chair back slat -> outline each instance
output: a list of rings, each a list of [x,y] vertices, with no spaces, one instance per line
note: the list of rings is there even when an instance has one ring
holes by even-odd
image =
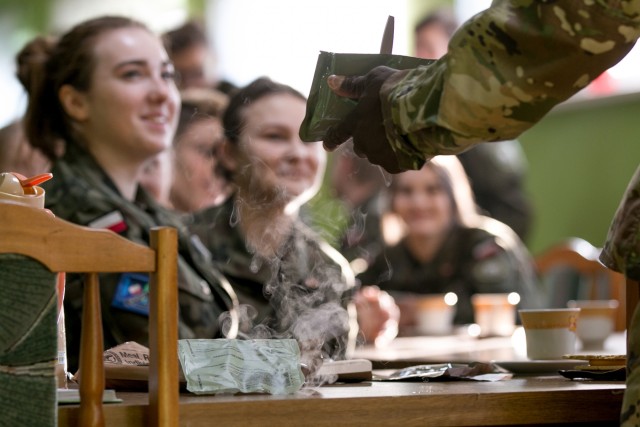
[[[150,352],[150,370],[157,373],[149,378],[149,389],[151,405],[158,409],[150,414],[152,425],[175,426],[179,425],[177,406],[173,403],[179,401],[179,387],[177,373],[179,372],[178,359],[178,344],[177,339],[178,311],[176,305],[178,299],[177,278],[177,230],[173,228],[162,228],[152,233],[150,245],[157,253],[157,271],[153,273],[155,285],[150,291],[150,316],[164,321],[151,324],[149,334],[150,348],[162,349],[162,351]]]
[[[104,417],[102,405],[102,397],[105,385],[103,358],[103,338],[101,314],[99,283],[97,273],[87,273],[84,283],[81,340],[80,358],[81,376],[80,387],[81,405],[80,410],[79,425],[86,426],[104,427]]]
[[[544,276],[556,267],[568,267],[587,280],[589,285],[587,294],[589,299],[598,299],[602,298],[618,300],[619,306],[616,317],[615,329],[619,331],[625,330],[627,325],[626,314],[625,280],[624,275],[609,269],[598,260],[601,250],[582,238],[570,238],[562,241],[537,255],[535,259],[536,267],[540,275]],[[599,285],[604,279],[608,292],[604,298],[601,294]]]
[[[125,239],[110,231],[79,226],[56,218],[44,211],[20,205],[2,204],[0,211],[0,253],[19,253],[38,260],[54,272],[93,272],[98,264],[101,272],[150,272],[155,270],[155,254],[153,250]],[[49,250],[56,247],[55,251]]]

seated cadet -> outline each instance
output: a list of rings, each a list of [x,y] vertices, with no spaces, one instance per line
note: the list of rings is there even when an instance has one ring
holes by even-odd
[[[59,218],[90,227],[110,229],[137,243],[148,244],[150,228],[161,225],[177,227],[179,234],[178,282],[180,315],[178,328],[180,338],[213,338],[221,335],[217,317],[230,309],[235,320],[235,297],[223,278],[190,243],[183,224],[172,214],[158,205],[139,184],[142,172],[148,161],[171,145],[176,126],[179,101],[172,65],[159,38],[141,23],[122,17],[100,17],[80,23],[55,42],[39,37],[28,43],[18,55],[18,76],[30,96],[26,118],[26,139],[51,158],[53,178],[45,184],[46,206]],[[148,305],[146,277],[133,273],[100,277],[105,349],[130,340],[146,346],[148,339]],[[72,275],[67,278],[64,304],[70,372],[75,370],[79,354],[82,295],[81,278]],[[66,143],[63,157],[56,156],[59,139]]]
[[[298,129],[305,115],[306,98],[290,87],[261,77],[232,95],[223,117],[225,136],[220,162],[229,170],[235,191],[224,204],[196,213],[191,229],[198,235],[210,251],[215,264],[230,281],[241,303],[240,335],[245,337],[280,338],[294,338],[300,343],[303,361],[312,373],[325,359],[344,359],[353,348],[358,330],[352,302],[355,279],[347,261],[335,250],[304,224],[298,216],[300,206],[316,194],[322,179],[326,158],[321,142],[303,143],[298,136]]]
[[[331,172],[331,187],[336,198],[341,201],[346,219],[346,226],[340,237],[339,247],[341,252],[350,262],[354,272],[359,273],[365,270],[383,248],[384,244],[381,227],[381,216],[383,209],[380,194],[389,178],[387,173],[381,168],[370,163],[365,159],[357,156],[349,146],[345,143],[332,155],[333,165]]]
[[[170,200],[174,210],[185,213],[198,211],[213,205],[219,204],[227,198],[230,192],[229,178],[224,175],[224,170],[219,165],[219,153],[222,141],[223,133],[221,120],[224,109],[228,101],[227,95],[214,89],[202,88],[192,88],[181,91],[182,107],[180,113],[177,130],[173,143],[173,180],[170,187]]]
[[[147,162],[140,183],[160,204],[179,213],[189,213],[220,203],[228,196],[229,188],[228,179],[218,165],[218,153],[222,136],[221,114],[228,101],[227,95],[214,89],[193,87],[180,92],[181,106],[177,128],[173,142],[173,147],[163,151]]]
[[[520,294],[523,306],[538,306],[536,291],[537,283],[532,260],[527,250],[515,233],[507,226],[495,220],[478,214],[468,180],[458,159],[454,156],[440,156],[434,158],[419,170],[403,172],[394,176],[388,191],[388,206],[389,214],[397,217],[403,226],[404,232],[397,244],[387,246],[366,271],[358,276],[363,285],[376,285],[395,296],[405,294],[401,301],[397,298],[401,311],[401,328],[407,330],[415,325],[415,303],[417,294],[443,294],[453,291],[458,297],[457,309],[453,323],[462,324],[474,323],[471,295],[478,293],[503,293],[516,292]]]

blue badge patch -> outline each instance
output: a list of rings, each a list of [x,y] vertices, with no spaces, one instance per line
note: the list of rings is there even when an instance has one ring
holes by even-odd
[[[114,297],[111,304],[113,307],[145,316],[149,316],[149,278],[147,274],[131,273],[122,274],[118,283]]]

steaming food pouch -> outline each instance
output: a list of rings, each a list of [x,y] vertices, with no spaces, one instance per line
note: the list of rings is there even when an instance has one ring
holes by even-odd
[[[180,363],[187,382],[187,390],[196,394],[248,393],[291,394],[299,390],[305,381],[300,362],[300,352],[297,342],[292,339],[263,339],[245,340],[223,339],[190,339],[188,340],[179,340],[178,350]]]
[[[303,141],[311,142],[323,140],[327,129],[339,123],[356,105],[356,101],[335,95],[327,85],[327,77],[333,74],[342,75],[363,75],[377,66],[383,65],[397,69],[415,68],[419,66],[432,64],[435,60],[388,54],[347,54],[335,53],[320,51],[313,80],[307,103],[306,115],[300,129],[300,136]]]

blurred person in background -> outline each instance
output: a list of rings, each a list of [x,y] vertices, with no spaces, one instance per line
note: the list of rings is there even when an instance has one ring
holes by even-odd
[[[17,54],[18,76],[29,95],[25,122],[26,138],[51,159],[53,178],[44,184],[46,195],[45,206],[58,217],[80,225],[109,229],[137,243],[148,245],[150,228],[157,226],[174,226],[179,232],[178,285],[180,311],[178,331],[180,338],[213,338],[223,336],[217,319],[221,313],[230,311],[230,319],[237,319],[235,295],[223,276],[207,262],[192,244],[183,223],[173,214],[159,205],[139,184],[146,163],[170,147],[175,131],[179,106],[179,94],[174,82],[174,70],[160,39],[141,23],[124,17],[104,16],[85,21],[72,28],[55,43],[41,36],[33,39]],[[146,276],[127,273],[104,275],[100,287],[105,349],[131,340],[146,346],[148,339],[148,283]],[[78,366],[82,304],[82,279],[74,275],[68,275],[64,303],[69,364],[71,372]],[[56,150],[61,139],[65,144],[65,153],[59,157]],[[233,336],[233,324],[228,331]]]
[[[178,27],[162,34],[165,46],[178,74],[177,85],[181,89],[196,87],[214,88],[228,94],[234,90],[235,86],[229,82],[219,80],[216,74],[216,58],[208,39],[203,25],[195,20],[190,20]]]
[[[312,372],[326,359],[345,359],[354,348],[358,330],[353,302],[355,279],[347,261],[334,249],[303,223],[298,216],[300,206],[316,194],[322,179],[326,158],[321,142],[303,143],[298,136],[298,129],[305,115],[306,98],[291,87],[263,78],[259,78],[232,95],[223,117],[225,136],[221,161],[231,176],[234,191],[224,204],[195,214],[191,230],[197,234],[210,252],[212,259],[230,281],[240,300],[242,311],[240,330],[241,336],[256,338],[295,338],[300,345],[303,361]],[[384,313],[377,313],[373,320],[378,323]]]
[[[229,178],[219,163],[220,151],[223,137],[222,114],[228,102],[228,96],[214,89],[204,88],[191,88],[181,91],[182,105],[176,133],[173,144],[173,178],[170,190],[170,198],[173,209],[185,213],[191,213],[222,203],[231,193]]]
[[[438,59],[447,53],[448,43],[458,26],[458,23],[452,8],[448,7],[441,7],[431,12],[422,18],[414,27],[415,47],[415,56],[420,58],[431,59]]]
[[[162,35],[168,53],[174,65],[177,75],[177,84],[180,89],[191,87],[208,87],[213,86],[215,79],[214,68],[215,70],[215,58],[210,50],[206,34],[201,24],[195,21],[188,21],[179,27],[169,31]]]
[[[28,177],[43,173],[49,172],[51,165],[50,159],[46,156],[38,149],[33,147],[27,140],[24,131],[22,120],[14,120],[0,129],[0,172],[17,172]],[[63,147],[60,143],[55,150],[59,154]]]
[[[170,193],[174,175],[173,166],[173,153],[171,149],[167,149],[157,154],[153,158],[146,162],[141,173],[139,182],[141,187],[145,189],[159,204],[169,209],[174,209],[173,205],[170,199]]]
[[[516,234],[506,225],[496,220],[479,214],[464,170],[455,156],[436,156],[418,171],[406,171],[393,176],[388,192],[388,214],[397,217],[403,226],[403,232],[399,243],[385,247],[367,270],[358,276],[363,285],[376,285],[396,298],[401,310],[400,330],[409,331],[416,326],[416,304],[418,295],[455,293],[458,298],[454,320],[455,325],[475,323],[471,296],[478,293],[505,293],[516,292],[521,296],[521,307],[539,307],[538,285],[531,256]]]
[[[356,274],[364,271],[380,252],[384,246],[381,224],[383,205],[380,195],[390,177],[383,169],[356,155],[348,143],[340,147],[332,156],[333,165],[331,170],[330,183],[333,194],[342,203],[346,217],[346,226],[339,242],[339,250],[349,261]]]
[[[483,144],[457,155],[468,176],[477,203],[484,213],[510,226],[526,244],[534,218],[533,204],[525,189],[526,170],[528,165],[525,154],[519,142],[514,139],[490,144]],[[428,59],[439,59],[447,53],[449,41],[459,26],[452,8],[442,7],[428,14],[414,27],[415,43],[415,56]]]
[[[180,91],[181,106],[177,128],[172,147],[160,153],[145,164],[140,183],[161,205],[181,213],[190,213],[220,203],[229,195],[229,185],[228,178],[218,164],[219,151],[222,135],[221,114],[228,101],[228,96],[214,89],[194,87]]]

